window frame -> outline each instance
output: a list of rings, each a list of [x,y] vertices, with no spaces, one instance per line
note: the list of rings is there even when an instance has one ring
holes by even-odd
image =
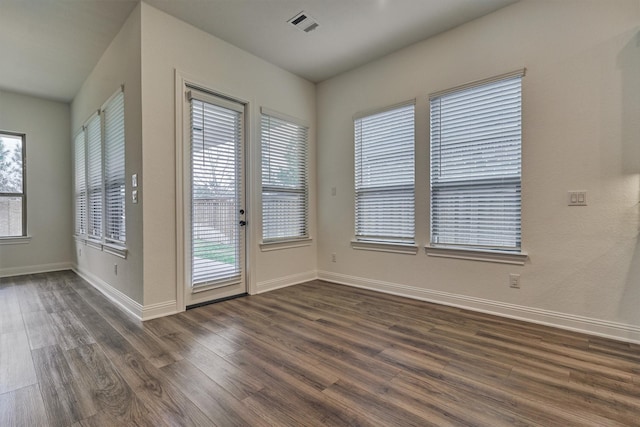
[[[458,86],[450,89],[429,94],[430,137],[429,141],[430,153],[429,168],[430,172],[429,179],[430,196],[429,223],[429,245],[425,246],[426,253],[431,256],[465,259],[523,265],[527,258],[527,254],[522,249],[522,238],[521,225],[522,217],[521,196],[522,174],[522,97],[521,93],[522,83],[526,70],[523,69]],[[433,102],[452,94],[457,94],[464,91],[507,81],[519,78],[520,90],[519,107],[520,111],[519,120],[519,158],[517,182],[511,182],[519,196],[520,206],[518,213],[518,222],[520,229],[514,236],[515,246],[494,247],[471,243],[448,243],[434,242],[434,238],[433,173],[433,162],[434,126],[432,122],[433,114]],[[470,179],[461,184],[456,185],[463,187],[481,187],[487,185],[485,177]],[[505,186],[514,179],[503,179]],[[440,138],[437,145],[441,147],[442,142]]]
[[[28,238],[27,211],[27,171],[26,167],[27,163],[26,150],[26,133],[8,131],[0,130],[0,135],[5,135],[9,137],[17,137],[21,139],[21,155],[22,190],[20,193],[0,193],[0,197],[17,197],[21,198],[21,223],[22,228],[20,236],[5,235],[0,235],[0,239],[8,242],[9,241],[20,240]]]
[[[261,219],[262,223],[261,232],[261,250],[265,251],[305,246],[310,245],[312,240],[310,231],[309,214],[309,205],[310,201],[309,192],[309,150],[310,128],[309,124],[305,121],[270,109],[265,107],[261,107],[260,122],[260,173],[261,179],[260,183],[261,199]],[[274,185],[265,185],[264,175],[265,137],[265,130],[263,126],[265,118],[272,119],[291,125],[295,126],[304,132],[304,137],[296,143],[304,144],[303,151],[304,151],[302,163],[304,168],[301,185],[293,189],[289,187]],[[304,217],[302,221],[304,231],[303,235],[265,238],[265,214],[264,195],[265,191],[303,195]]]
[[[105,110],[114,99],[120,94],[124,97],[124,84],[103,103],[101,107],[88,118],[73,139],[74,148],[73,152],[74,158],[74,238],[79,242],[119,257],[126,259],[128,254],[126,243],[126,236],[124,241],[118,241],[107,237],[107,204],[106,149]],[[89,233],[92,220],[89,199],[91,193],[89,175],[89,139],[88,130],[89,123],[99,116],[100,166],[100,181],[96,188],[100,190],[100,237]],[[84,162],[84,190],[85,197],[84,214],[85,226],[84,233],[79,233],[77,211],[78,202],[77,173],[77,156],[76,138],[83,134]],[[123,163],[125,167],[124,176],[124,183],[123,212],[125,216],[124,226],[126,235],[126,176],[126,105],[123,97],[123,114],[124,156]]]
[[[351,242],[352,249],[409,254],[416,254],[418,249],[416,242],[416,182],[415,177],[416,147],[416,98],[384,107],[358,113],[353,116],[354,148],[354,236]],[[410,238],[399,236],[381,236],[377,239],[373,236],[367,236],[358,233],[358,194],[375,191],[371,189],[358,189],[358,179],[359,175],[358,162],[359,145],[363,142],[358,132],[358,126],[361,121],[375,116],[400,110],[407,107],[412,107],[413,120],[411,124],[411,129],[413,133],[411,152],[412,181],[410,185],[412,194],[412,234]],[[409,187],[403,184],[389,187],[398,187],[375,190],[387,193],[406,191],[399,187]]]

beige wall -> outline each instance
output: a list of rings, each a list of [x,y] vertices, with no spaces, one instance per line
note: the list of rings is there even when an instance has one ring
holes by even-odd
[[[139,174],[141,199],[145,204],[132,205],[127,198],[127,226],[130,254],[118,277],[113,277],[113,263],[123,261],[90,250],[78,260],[78,266],[143,305],[168,313],[179,298],[176,226],[176,71],[214,90],[248,102],[249,275],[251,292],[288,284],[315,274],[330,280],[542,322],[640,341],[640,248],[638,244],[640,184],[640,1],[525,0],[324,82],[316,86],[142,3],[133,13],[73,102],[71,127],[74,131],[123,81],[126,85],[127,175]],[[415,255],[354,250],[349,243],[353,235],[353,113],[417,98],[416,241],[423,247],[428,241],[428,93],[527,67],[523,90],[523,248],[530,256],[525,266],[429,257],[422,249]],[[311,122],[311,246],[270,252],[260,251],[259,111],[262,106]],[[588,207],[567,207],[567,192],[571,190],[588,190]],[[508,288],[508,273],[521,273],[521,290]]]
[[[177,299],[176,290],[177,274],[176,203],[175,70],[205,85],[211,90],[249,102],[248,156],[247,169],[248,198],[249,278],[253,292],[315,275],[317,230],[315,224],[315,86],[304,80],[143,3],[142,8],[142,64],[143,158],[145,179],[144,200],[145,204],[144,219],[145,252],[144,256],[145,304],[160,304]],[[314,240],[311,246],[262,253],[259,247],[261,233],[260,212],[259,143],[258,136],[260,107],[263,106],[305,120],[311,124],[311,195],[311,233]]]
[[[131,174],[137,173],[140,194],[144,194],[144,180],[142,176],[141,98],[140,17],[140,6],[137,6],[129,17],[81,88],[71,104],[71,126],[74,136],[85,122],[123,83],[125,98],[125,160],[127,197],[125,203],[127,247],[128,251],[127,259],[120,258],[77,241],[74,260],[79,271],[93,281],[113,288],[139,304],[143,304],[143,260],[142,195],[138,204],[131,204]],[[118,265],[117,276],[114,272],[114,264]]]
[[[31,240],[27,243],[5,245],[0,243],[0,276],[69,268],[72,258],[71,236],[72,232],[72,205],[70,131],[70,113],[68,104],[0,91],[0,130],[22,133],[26,133],[27,191],[27,230]]]
[[[317,85],[319,234],[318,265],[321,277],[356,285],[572,327],[640,339],[640,247],[638,243],[640,175],[640,1],[567,1],[526,0]],[[416,160],[416,218],[417,242],[423,247],[428,241],[428,93],[511,71],[527,67],[523,83],[523,248],[530,256],[524,267],[482,262],[428,257],[422,248],[417,256],[356,250],[351,248],[354,208],[352,115],[358,112],[417,97]],[[588,207],[567,207],[568,190],[588,190]],[[508,273],[520,273],[522,286],[518,291],[508,287]],[[330,253],[337,253],[337,263],[330,262]],[[337,187],[336,197],[331,195],[331,187]]]

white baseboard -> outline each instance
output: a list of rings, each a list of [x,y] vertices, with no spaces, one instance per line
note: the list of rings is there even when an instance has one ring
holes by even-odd
[[[74,265],[72,270],[85,280],[104,295],[112,302],[138,319],[144,321],[177,313],[177,305],[175,300],[148,305],[142,305],[129,297],[109,284],[93,274],[81,269]]]
[[[512,304],[438,291],[420,288],[412,286],[380,281],[325,271],[318,271],[318,279],[341,284],[436,303],[475,311],[554,327],[627,342],[640,343],[640,326],[615,322]]]
[[[115,304],[138,319],[142,320],[143,310],[143,306],[139,303],[98,277],[91,273],[79,268],[78,266],[74,266],[73,271],[85,280]]]
[[[318,278],[316,270],[310,271],[296,274],[278,278],[257,283],[257,294],[258,294],[278,289],[298,284],[309,281],[314,280]]]
[[[176,300],[174,300],[153,304],[145,305],[142,310],[142,320],[144,321],[166,316],[178,313]]]
[[[10,268],[0,269],[0,277],[7,277],[31,274],[44,273],[57,271],[68,270],[72,269],[73,265],[67,262],[65,263],[56,263],[36,265],[19,267],[14,267]]]

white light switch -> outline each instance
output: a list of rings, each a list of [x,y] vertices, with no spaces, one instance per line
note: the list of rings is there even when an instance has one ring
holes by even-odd
[[[133,188],[136,188],[138,184],[137,181],[137,174],[132,174],[131,179],[131,184]]]
[[[571,206],[587,206],[586,191],[571,191],[567,194],[569,194],[569,198],[568,205]]]
[[[137,204],[138,202],[138,192],[137,190],[133,190],[132,193],[132,203]]]

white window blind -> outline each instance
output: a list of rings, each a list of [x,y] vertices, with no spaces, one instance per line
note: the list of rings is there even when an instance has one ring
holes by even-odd
[[[105,202],[105,216],[106,240],[115,243],[124,244],[126,239],[125,224],[125,144],[124,121],[124,94],[121,90],[107,103],[103,111],[104,123],[104,144]]]
[[[76,136],[74,140],[75,183],[75,229],[76,235],[87,235],[87,217],[86,213],[87,207],[86,169],[85,137],[85,133],[83,128]]]
[[[470,85],[430,97],[431,141],[431,241],[432,245],[457,246],[488,250],[519,250],[521,246],[521,83],[523,71],[475,85]]]
[[[262,165],[262,220],[263,242],[269,242],[308,238],[308,173],[307,169],[308,153],[308,127],[297,123],[292,120],[263,109],[261,125]]]
[[[243,184],[242,173],[243,105],[194,91],[190,91],[189,95],[191,106],[191,264],[192,287],[200,286],[236,283],[241,280],[243,262],[244,228],[239,226]]]
[[[360,241],[399,243],[413,243],[415,238],[414,210],[415,202],[414,178],[415,114],[415,102],[393,107],[384,111],[355,118],[354,122],[355,138],[355,231],[356,239]]]
[[[103,185],[101,128],[101,119],[99,114],[95,114],[86,125],[87,163],[88,208],[88,236],[93,238],[102,239],[102,216],[103,196],[102,189]]]

